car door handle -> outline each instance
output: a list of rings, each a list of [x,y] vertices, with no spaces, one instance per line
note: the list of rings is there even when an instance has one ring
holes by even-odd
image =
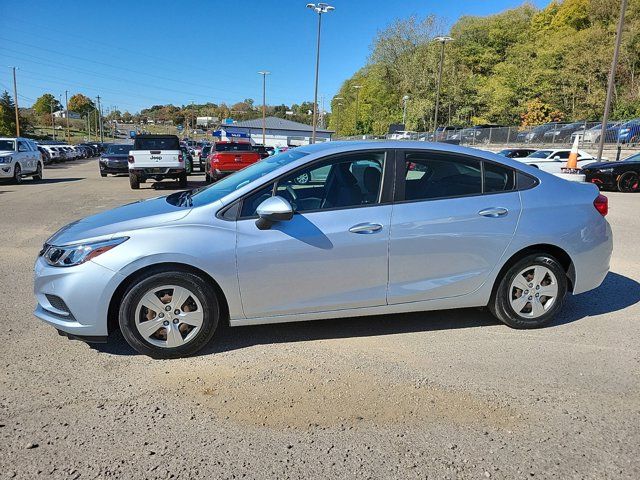
[[[506,208],[500,207],[493,207],[495,208],[490,208],[484,209],[478,212],[479,215],[487,217],[495,218],[505,216],[508,214],[508,210]]]
[[[351,227],[349,230],[351,233],[366,234],[370,234],[375,233],[382,230],[383,226],[379,224],[373,223],[360,223],[362,224],[357,224]]]

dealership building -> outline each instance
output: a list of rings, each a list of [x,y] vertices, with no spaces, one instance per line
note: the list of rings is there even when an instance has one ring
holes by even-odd
[[[267,117],[265,122],[266,126],[265,137],[265,144],[268,146],[299,146],[309,144],[312,136],[312,126],[301,123],[276,117]],[[262,144],[263,124],[262,118],[220,125],[220,131],[227,137],[241,137],[250,138],[253,143]],[[316,129],[316,142],[330,141],[333,131],[322,129]]]

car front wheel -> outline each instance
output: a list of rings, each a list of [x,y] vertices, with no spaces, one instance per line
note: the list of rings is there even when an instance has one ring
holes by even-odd
[[[212,286],[197,275],[191,273],[177,271],[175,272],[162,272],[141,278],[130,287],[121,304],[119,312],[119,323],[122,333],[128,344],[140,353],[156,358],[174,358],[194,354],[206,345],[214,335],[219,321],[219,307],[216,293]]]
[[[567,278],[564,270],[557,260],[548,254],[534,254],[526,257],[517,262],[502,276],[489,304],[489,309],[496,318],[513,328],[521,329],[542,327],[550,322],[560,310],[567,291]]]

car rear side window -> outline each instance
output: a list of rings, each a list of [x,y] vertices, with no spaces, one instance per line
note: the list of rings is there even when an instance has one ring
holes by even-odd
[[[511,191],[515,188],[515,171],[510,168],[500,165],[488,162],[484,162],[484,193]]]
[[[437,152],[421,152],[419,153],[407,153],[405,157],[404,192],[404,200],[410,201],[448,198],[482,194],[482,180],[481,161],[475,159]]]

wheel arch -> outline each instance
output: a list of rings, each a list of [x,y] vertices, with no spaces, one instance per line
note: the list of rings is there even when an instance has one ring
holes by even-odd
[[[107,320],[108,334],[118,329],[118,313],[120,305],[125,293],[138,278],[161,272],[173,272],[178,271],[191,273],[200,276],[213,287],[216,292],[218,298],[220,309],[220,320],[228,324],[229,316],[229,309],[226,297],[218,282],[206,272],[196,267],[184,263],[174,262],[165,262],[142,267],[126,276],[115,290],[109,302]]]
[[[529,255],[536,254],[548,254],[554,257],[559,262],[566,274],[568,283],[567,288],[569,292],[573,292],[573,286],[575,283],[575,271],[572,259],[566,251],[556,245],[548,244],[536,244],[525,247],[514,253],[503,265],[495,279],[492,289],[491,298],[494,298],[498,286],[504,274],[516,263],[521,259]]]

